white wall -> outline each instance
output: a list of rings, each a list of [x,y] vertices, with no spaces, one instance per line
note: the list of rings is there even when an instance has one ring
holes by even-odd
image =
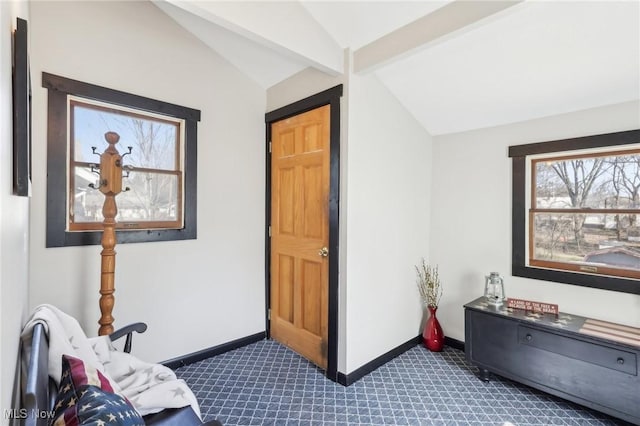
[[[18,406],[18,401],[13,399],[14,389],[17,384],[16,371],[19,353],[19,338],[22,324],[27,315],[28,279],[29,198],[12,196],[12,161],[13,157],[12,140],[12,58],[11,35],[15,29],[17,16],[29,22],[29,8],[27,3],[19,2],[0,2],[0,77],[0,264],[0,425],[10,424],[3,414],[5,409]]]
[[[508,146],[627,130],[640,127],[640,103],[632,102],[508,125],[456,134],[434,137],[433,186],[430,251],[434,262],[439,264],[445,292],[438,312],[445,334],[459,340],[464,340],[464,304],[483,294],[484,276],[493,271],[498,271],[504,277],[507,296],[558,304],[561,311],[640,327],[640,296],[629,294],[515,277],[511,276],[511,161],[508,157]]]
[[[272,111],[328,89],[341,84],[348,85],[348,75],[331,76],[312,68],[307,68],[302,71],[275,85],[267,89],[267,111]],[[347,98],[346,90],[343,91],[343,99]]]
[[[117,245],[114,323],[116,328],[134,321],[146,321],[150,329],[134,343],[134,353],[147,361],[162,361],[264,331],[265,288],[264,284],[264,130],[265,92],[170,19],[150,2],[36,2],[31,3],[34,159],[34,192],[31,219],[31,308],[43,302],[54,304],[78,319],[88,335],[96,335],[99,316],[100,246],[45,249],[46,206],[47,92],[41,86],[42,71],[198,109],[203,113],[198,127],[198,240]]]
[[[349,100],[348,157],[347,246],[346,290],[347,320],[347,347],[346,370],[347,374],[421,333],[422,308],[415,282],[415,266],[422,256],[429,260],[429,238],[431,178],[431,137],[398,102],[374,75],[361,76],[353,74],[350,79]]]

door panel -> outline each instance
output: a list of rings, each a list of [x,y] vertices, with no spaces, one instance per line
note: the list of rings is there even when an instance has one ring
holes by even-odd
[[[320,265],[315,262],[311,262],[303,261],[303,275],[302,280],[303,290],[302,294],[303,318],[303,328],[316,335],[321,335],[321,318],[319,305],[316,301],[320,300],[321,296],[321,274]]]
[[[321,253],[322,248],[328,247],[329,156],[330,105],[327,105],[299,115],[273,123],[271,128],[272,144],[271,169],[272,176],[271,201],[271,325],[270,331],[273,338],[290,347],[322,368],[326,368],[328,331],[328,257]]]
[[[294,317],[292,308],[293,304],[294,259],[292,256],[281,255],[279,258],[279,269],[278,273],[279,281],[279,298],[280,314],[281,318],[289,322],[293,322]]]
[[[303,170],[303,185],[306,189],[304,195],[302,210],[304,227],[303,232],[303,237],[308,238],[322,239],[323,234],[326,230],[323,221],[323,214],[317,214],[327,207],[323,205],[322,181],[323,177],[323,172],[322,167],[315,166],[313,167],[305,167]]]
[[[279,172],[279,187],[281,192],[279,200],[278,212],[279,212],[278,218],[279,232],[283,235],[295,235],[295,213],[294,209],[295,187],[295,170],[293,167],[289,168],[283,168]]]

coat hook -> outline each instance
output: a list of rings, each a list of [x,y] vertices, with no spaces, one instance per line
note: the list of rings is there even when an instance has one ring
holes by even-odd
[[[97,184],[92,183],[87,186],[91,187],[93,189],[99,189],[99,188],[107,185],[107,180],[106,179],[100,180],[97,186],[95,185]]]
[[[128,150],[128,152],[122,154],[121,157],[122,159],[126,156],[131,154],[132,152],[133,147],[131,146],[127,146]]]

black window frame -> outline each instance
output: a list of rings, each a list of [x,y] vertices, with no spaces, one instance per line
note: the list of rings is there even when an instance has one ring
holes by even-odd
[[[526,252],[526,246],[528,242],[526,225],[527,209],[528,204],[526,183],[528,176],[528,156],[589,149],[622,147],[640,143],[640,129],[625,131],[520,145],[510,146],[508,154],[512,161],[512,275],[522,277],[614,291],[636,294],[640,294],[640,280],[630,278],[618,277],[580,272],[549,269],[527,265]]]
[[[57,247],[91,245],[99,245],[101,241],[101,231],[67,231],[67,178],[69,165],[67,155],[68,133],[68,95],[159,114],[184,120],[184,227],[180,229],[120,229],[116,231],[118,243],[129,243],[197,239],[197,124],[200,120],[201,114],[198,110],[83,82],[43,72],[42,77],[42,86],[48,90],[47,167],[47,200],[46,247]]]

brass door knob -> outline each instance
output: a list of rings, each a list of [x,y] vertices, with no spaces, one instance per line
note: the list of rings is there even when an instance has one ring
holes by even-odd
[[[323,257],[327,257],[329,252],[327,247],[323,247],[318,251],[318,255]]]

